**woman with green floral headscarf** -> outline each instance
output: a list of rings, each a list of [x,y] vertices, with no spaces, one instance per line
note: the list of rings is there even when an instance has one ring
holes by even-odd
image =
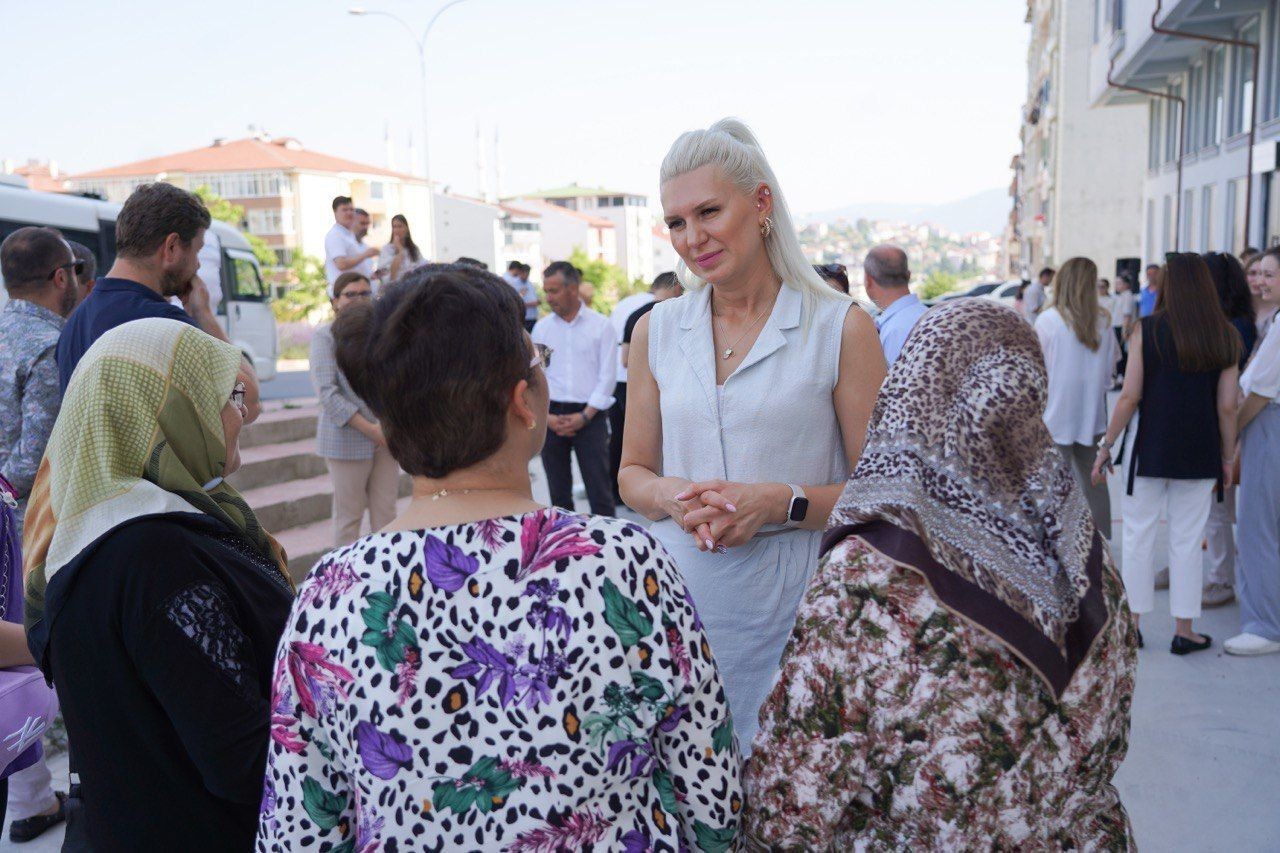
[[[271,662],[293,598],[283,553],[225,478],[239,466],[238,436],[244,419],[243,385],[237,381],[239,350],[183,323],[149,318],[115,328],[102,336],[80,362],[71,380],[31,497],[25,535],[28,640],[33,656],[57,689],[82,785],[85,815],[95,850],[243,850],[252,847],[269,735]]]

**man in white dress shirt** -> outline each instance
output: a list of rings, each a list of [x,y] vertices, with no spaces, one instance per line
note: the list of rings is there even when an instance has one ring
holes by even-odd
[[[337,196],[331,204],[336,222],[325,237],[325,274],[331,288],[341,273],[354,269],[359,270],[360,265],[368,261],[370,269],[364,273],[368,277],[372,272],[372,259],[378,255],[378,249],[365,247],[354,234],[352,229],[355,223],[355,209],[351,198],[346,196]]]
[[[875,319],[886,362],[891,367],[901,351],[913,327],[927,309],[909,290],[910,274],[906,253],[899,247],[885,244],[874,247],[869,251],[864,261],[864,281],[867,295],[881,311]]]
[[[558,261],[547,267],[543,274],[543,292],[553,313],[536,322],[531,338],[554,351],[547,373],[551,403],[547,438],[541,454],[553,505],[573,511],[571,452],[576,456],[585,485],[592,515],[613,515],[615,511],[614,491],[609,472],[609,430],[606,412],[613,405],[617,371],[617,339],[607,318],[582,304],[580,292],[581,272],[568,262]]]

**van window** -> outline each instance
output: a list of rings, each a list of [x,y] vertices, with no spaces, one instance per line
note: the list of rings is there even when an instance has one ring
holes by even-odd
[[[233,287],[230,298],[233,301],[264,301],[268,298],[257,267],[251,260],[242,257],[230,256],[231,270],[233,274]]]
[[[95,256],[98,266],[98,277],[104,276],[109,266],[100,246],[100,235],[96,233],[82,230],[62,227],[54,227],[69,241],[78,242],[87,247]],[[0,242],[19,229],[40,223],[30,223],[11,220],[0,220]]]

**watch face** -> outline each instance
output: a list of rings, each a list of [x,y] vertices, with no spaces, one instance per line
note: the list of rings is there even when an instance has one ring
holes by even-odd
[[[790,508],[789,519],[793,522],[801,522],[805,520],[809,506],[808,498],[800,497],[793,498]]]

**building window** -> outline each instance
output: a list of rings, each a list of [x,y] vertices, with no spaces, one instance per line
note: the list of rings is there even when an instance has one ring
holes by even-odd
[[[1188,77],[1187,116],[1184,127],[1183,152],[1199,150],[1201,137],[1200,130],[1204,110],[1203,87],[1204,68],[1202,64],[1196,64],[1191,67]]]
[[[1253,76],[1252,51],[1239,48],[1234,48],[1233,53],[1231,119],[1229,126],[1231,135],[1245,133],[1249,128],[1252,118],[1255,82]],[[1259,35],[1258,20],[1254,19],[1237,33],[1236,39],[1256,43]]]
[[[1194,217],[1195,208],[1194,203],[1195,189],[1186,189],[1183,194],[1183,199],[1180,212],[1181,222],[1181,228],[1178,244],[1182,251],[1193,251]]]
[[[250,232],[259,235],[267,235],[290,234],[294,232],[293,211],[290,207],[285,209],[256,209],[247,211],[248,228]]]
[[[1147,257],[1156,257],[1156,199],[1147,199]]]
[[[1200,239],[1201,251],[1206,252],[1215,250],[1214,237],[1212,231],[1213,217],[1214,185],[1205,185],[1201,192]]]
[[[1207,88],[1207,124],[1206,145],[1216,145],[1222,142],[1225,118],[1225,84],[1226,50],[1225,46],[1218,46],[1210,54]]]
[[[370,184],[370,198],[374,200],[384,200],[384,183],[380,181],[372,181]]]
[[[288,266],[292,263],[294,250],[290,248],[278,248],[272,250],[275,254],[278,266]]]
[[[1172,196],[1166,194],[1163,199],[1162,220],[1161,238],[1162,242],[1160,252],[1162,254],[1173,250],[1173,241],[1172,237],[1173,229],[1173,209]]]
[[[1268,118],[1280,118],[1280,7],[1274,7],[1270,15],[1271,23],[1271,33],[1269,39],[1269,47],[1266,52],[1269,56],[1268,62],[1270,70],[1267,76],[1270,89],[1269,97],[1270,107],[1268,114]],[[1273,209],[1277,209],[1275,205],[1280,204],[1280,199],[1273,203]]]
[[[1160,166],[1162,114],[1164,103],[1163,99],[1152,98],[1149,103],[1148,169],[1153,171]]]
[[[203,186],[224,199],[236,199],[278,197],[289,193],[289,182],[282,172],[253,172],[193,173],[187,177],[188,188],[194,189]]]
[[[1167,100],[1165,112],[1165,130],[1164,135],[1165,145],[1164,158],[1163,162],[1168,163],[1175,161],[1179,155],[1178,147],[1179,137],[1179,114],[1186,104],[1181,104],[1175,100]],[[1168,89],[1168,94],[1173,98],[1182,98],[1182,87],[1180,83],[1171,85]]]
[[[1244,178],[1239,178],[1230,182],[1227,189],[1228,225],[1225,235],[1228,239],[1228,248],[1234,252],[1240,252],[1246,244],[1246,237],[1244,229],[1246,195]]]

